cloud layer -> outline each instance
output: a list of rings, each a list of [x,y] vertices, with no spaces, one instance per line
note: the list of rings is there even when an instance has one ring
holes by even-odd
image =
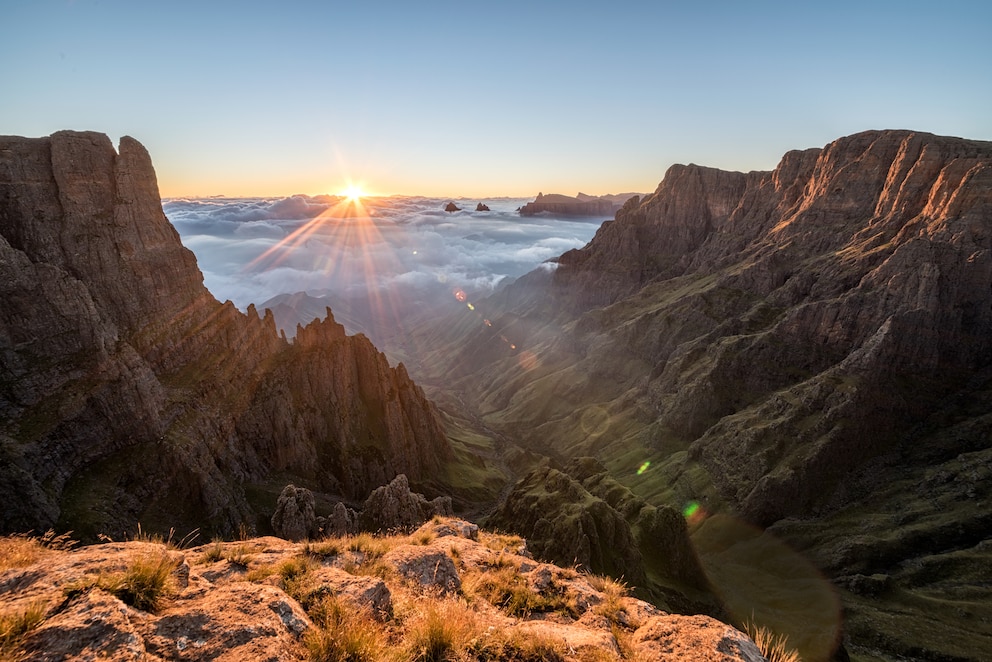
[[[422,304],[439,293],[461,290],[476,298],[487,295],[501,280],[522,275],[549,259],[588,243],[603,219],[536,217],[522,218],[514,211],[529,200],[521,199],[484,200],[492,212],[474,212],[476,200],[455,200],[464,210],[447,214],[442,208],[449,200],[417,197],[369,198],[358,204],[336,197],[299,195],[281,199],[167,199],[163,210],[180,233],[183,243],[196,254],[207,287],[221,301],[229,299],[243,310],[250,303],[260,304],[279,294],[301,292],[355,301],[391,298],[401,305]]]

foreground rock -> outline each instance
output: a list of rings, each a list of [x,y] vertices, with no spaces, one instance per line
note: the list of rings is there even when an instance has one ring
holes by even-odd
[[[325,627],[344,637],[347,630],[371,632],[378,642],[353,659],[413,658],[423,614],[443,614],[438,626],[451,634],[446,653],[489,659],[621,660],[621,650],[632,649],[641,662],[660,660],[765,660],[745,635],[708,617],[666,615],[647,603],[624,595],[618,584],[529,559],[520,539],[481,533],[470,523],[438,518],[407,537],[330,539],[314,543],[291,543],[274,537],[212,544],[176,551],[159,543],[139,542],[101,544],[69,552],[48,550],[25,540],[0,539],[8,555],[0,571],[0,599],[5,617],[35,609],[41,616],[22,634],[2,643],[4,659],[213,660],[304,660]],[[158,605],[136,608],[133,594],[118,591],[110,578],[129,573],[137,561],[164,562],[167,573]],[[514,587],[517,602],[512,607],[504,599],[501,586]],[[335,620],[326,621],[328,605],[334,605]]]
[[[347,336],[328,311],[327,319],[298,329],[293,344],[278,336],[272,315],[219,303],[207,292],[195,261],[163,213],[150,157],[138,141],[123,137],[117,154],[106,135],[60,131],[49,138],[0,137],[0,384],[0,531],[67,529],[91,538],[101,531],[119,537],[140,521],[148,528],[213,531],[230,534],[242,526],[253,529],[263,509],[251,504],[245,490],[262,489],[273,472],[291,475],[348,498],[361,498],[402,472],[416,482],[433,475],[450,452],[436,410],[400,365],[393,368],[364,336]]]

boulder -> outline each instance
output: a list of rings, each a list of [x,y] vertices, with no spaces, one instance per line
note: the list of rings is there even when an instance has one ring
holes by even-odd
[[[746,635],[726,624],[706,616],[698,615],[690,616],[664,615],[651,618],[634,633],[632,643],[636,659],[646,662],[673,662],[687,660],[705,660],[709,662],[730,662],[734,661],[768,662],[755,644]]]
[[[383,558],[383,562],[394,568],[400,576],[417,585],[424,591],[435,591],[445,594],[455,593],[461,589],[461,579],[452,559],[445,551],[433,547],[412,545],[401,545],[388,552]]]
[[[406,474],[400,474],[394,478],[392,482],[373,491],[365,502],[359,516],[359,525],[361,529],[374,532],[381,532],[397,530],[410,530],[436,515],[447,516],[452,515],[452,506],[450,497],[439,497],[429,502],[423,495],[411,492]]]
[[[283,489],[277,501],[276,510],[271,519],[272,528],[278,536],[295,541],[314,536],[318,533],[314,494],[309,489],[296,487],[290,484]]]

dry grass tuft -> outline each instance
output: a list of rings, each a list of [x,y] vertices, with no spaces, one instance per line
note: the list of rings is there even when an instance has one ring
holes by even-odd
[[[46,555],[52,550],[61,551],[69,551],[79,544],[71,538],[72,532],[55,535],[54,530],[50,529],[41,536],[33,536],[29,534],[16,534],[0,538],[0,571],[29,565]]]
[[[102,575],[95,582],[96,586],[111,593],[125,603],[139,610],[154,612],[160,608],[164,601],[174,590],[173,572],[178,562],[163,551],[158,554],[143,554],[135,557],[124,572]]]
[[[222,541],[218,539],[214,539],[211,543],[204,548],[202,557],[199,559],[199,563],[207,564],[216,562],[222,560],[224,557],[224,549]]]
[[[224,551],[223,557],[231,564],[242,568],[247,569],[251,560],[254,556],[249,547],[243,542]]]
[[[367,611],[350,609],[332,596],[324,595],[310,607],[308,612],[315,625],[304,634],[304,643],[309,659],[315,662],[377,662],[383,659],[387,648],[386,630]]]
[[[342,540],[330,538],[319,541],[309,541],[305,542],[302,549],[302,554],[319,560],[323,560],[340,555],[345,547]]]
[[[519,536],[494,532],[479,531],[479,542],[495,552],[508,552],[514,554],[518,554],[526,548],[526,541]]]
[[[745,631],[751,638],[769,662],[802,662],[798,652],[788,646],[788,638],[783,635],[779,635],[764,627],[759,626],[750,621],[745,627]]]
[[[0,614],[0,659],[9,660],[23,659],[17,652],[25,635],[44,621],[47,608],[44,602],[35,602],[20,610],[6,610]]]

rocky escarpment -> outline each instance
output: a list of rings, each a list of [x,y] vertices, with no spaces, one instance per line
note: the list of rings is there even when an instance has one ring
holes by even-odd
[[[728,512],[786,536],[845,586],[865,586],[864,577],[889,577],[885,596],[867,604],[857,595],[844,602],[866,649],[875,646],[899,654],[983,659],[992,644],[990,628],[942,622],[955,636],[917,627],[917,619],[930,618],[915,599],[937,595],[972,615],[972,594],[934,572],[910,570],[920,559],[988,587],[988,517],[980,467],[992,460],[987,418],[992,402],[992,143],[903,131],[869,131],[840,139],[824,147],[787,153],[773,172],[731,173],[693,165],[672,167],[653,195],[630,200],[586,247],[561,255],[554,269],[533,273],[475,306],[493,325],[482,329],[468,321],[445,321],[445,346],[466,348],[448,358],[434,353],[422,364],[426,379],[436,379],[433,369],[449,371],[486,426],[554,458],[595,455],[627,486],[650,502]],[[516,349],[496,342],[503,335]]]
[[[155,541],[108,543],[67,551],[47,550],[29,539],[0,539],[0,549],[12,553],[0,564],[0,594],[4,624],[16,624],[0,640],[0,654],[6,659],[210,660],[261,659],[298,660],[344,659],[368,660],[473,659],[494,661],[543,660],[566,662],[593,660],[761,662],[766,659],[752,640],[737,629],[708,617],[671,615],[633,597],[617,582],[532,560],[522,539],[483,532],[466,521],[436,518],[409,536],[333,538],[297,544],[271,537],[177,549]],[[150,568],[155,579],[144,583],[133,581]]]
[[[611,198],[604,197],[600,198],[591,196],[573,197],[560,194],[547,194],[539,193],[535,200],[522,206],[519,210],[520,216],[531,216],[542,213],[564,216],[610,216],[616,213],[622,204]]]
[[[147,528],[198,527],[223,532],[248,524],[274,506],[275,495],[265,496],[265,482],[275,473],[292,475],[323,490],[356,498],[403,472],[416,482],[435,471],[449,452],[435,410],[401,366],[395,368],[362,336],[348,337],[332,317],[299,330],[292,345],[278,335],[271,314],[241,313],[229,302],[221,305],[206,291],[193,257],[163,214],[150,157],[140,144],[125,136],[117,154],[106,135],[62,131],[48,138],[0,137],[0,401],[0,531],[69,527],[85,535],[120,533],[140,520]]]

